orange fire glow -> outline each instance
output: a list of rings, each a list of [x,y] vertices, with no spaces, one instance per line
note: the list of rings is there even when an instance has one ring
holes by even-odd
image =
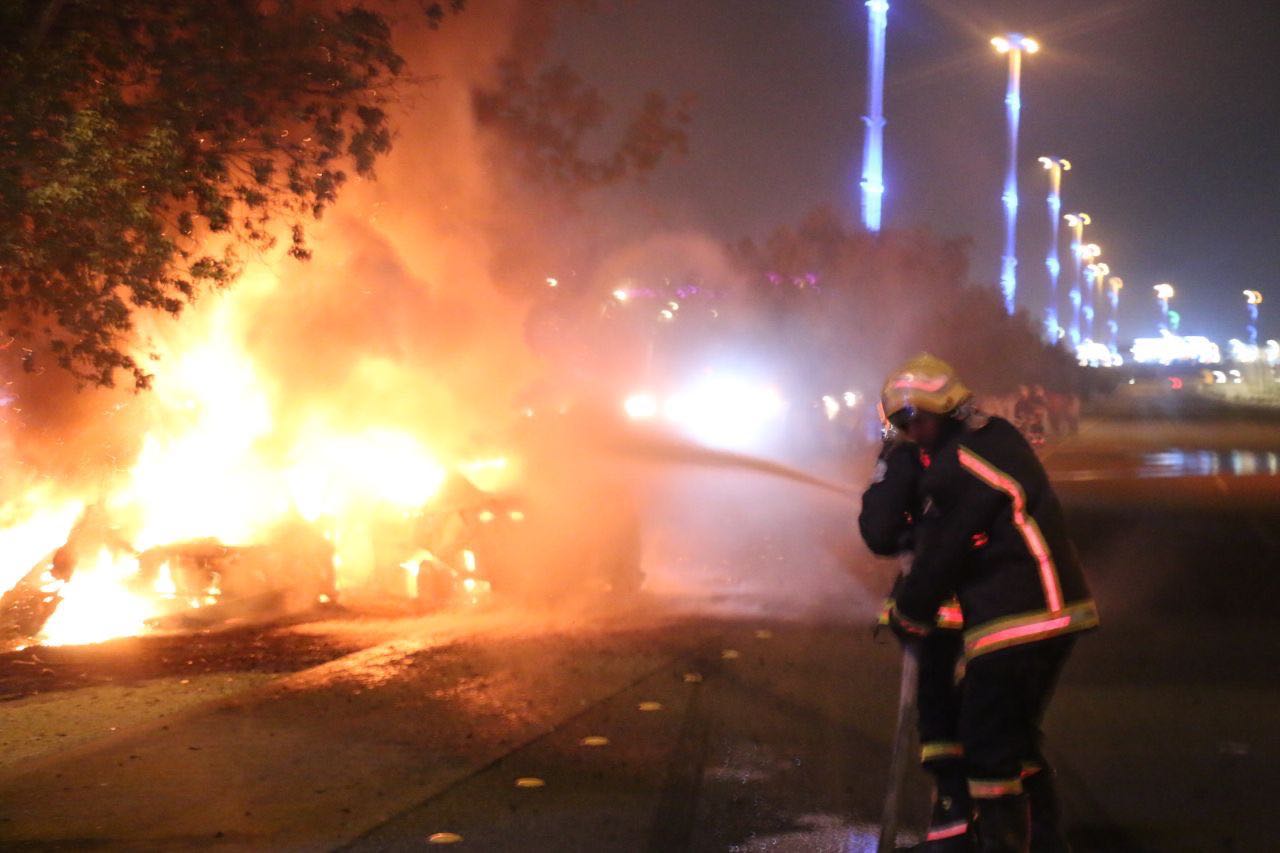
[[[524,10],[499,4],[459,18],[452,41],[426,29],[404,34],[417,77],[434,82],[396,122],[401,139],[379,167],[377,181],[351,181],[338,204],[307,232],[316,256],[304,265],[271,253],[250,262],[232,288],[202,295],[179,319],[140,317],[136,358],[155,376],[151,390],[132,398],[121,392],[83,432],[81,446],[56,471],[0,482],[0,593],[29,591],[35,601],[57,606],[39,638],[48,643],[82,643],[149,631],[183,608],[202,610],[247,594],[219,559],[257,575],[296,571],[282,544],[329,566],[331,587],[308,592],[312,601],[368,583],[413,594],[414,578],[401,564],[419,565],[421,544],[407,534],[455,470],[485,491],[509,483],[517,467],[502,456],[465,463],[536,369],[527,352],[523,306],[498,288],[491,224],[513,215],[518,201],[506,183],[494,180],[492,141],[474,119],[474,89],[492,84],[495,58],[505,55],[527,17]],[[64,435],[30,437],[0,420],[0,440],[32,440],[40,461],[61,452]],[[58,579],[53,554],[76,552],[70,579]],[[487,584],[475,576],[467,593],[476,599]],[[82,396],[76,418],[93,419]],[[46,400],[39,385],[22,401]]]
[[[277,526],[291,517],[311,524],[333,545],[337,587],[350,587],[370,580],[375,557],[369,536],[380,518],[401,519],[423,508],[443,486],[448,470],[424,437],[374,411],[345,411],[339,398],[305,413],[283,410],[246,344],[240,323],[247,306],[277,284],[271,274],[259,269],[235,292],[216,297],[195,326],[199,331],[164,348],[148,401],[154,415],[133,463],[99,495],[86,492],[55,498],[46,485],[0,507],[0,579],[7,590],[64,543],[86,504],[98,500],[133,551],[103,547],[90,557],[81,555],[69,580],[56,579],[49,563],[39,582],[47,603],[59,599],[38,639],[49,645],[80,644],[146,632],[155,617],[175,611],[175,600],[193,609],[218,601],[218,589],[180,596],[169,561],[162,564],[153,580],[140,570],[139,556],[149,549],[196,541],[211,541],[231,547],[263,544]],[[502,459],[479,462],[475,470],[500,478],[507,464]]]

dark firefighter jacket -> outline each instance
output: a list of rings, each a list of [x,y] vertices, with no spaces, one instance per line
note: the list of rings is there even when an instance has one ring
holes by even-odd
[[[934,454],[921,484],[928,500],[915,551],[914,565],[895,595],[895,615],[910,627],[925,633],[941,602],[957,594],[964,615],[966,658],[1097,626],[1098,617],[1073,545],[1067,537],[1060,505],[1035,452],[1012,424],[998,417],[980,417]]]
[[[912,552],[915,541],[915,527],[920,520],[924,499],[922,488],[926,468],[918,448],[904,443],[886,447],[877,463],[872,482],[863,495],[858,522],[861,535],[870,550],[879,556],[892,556]],[[937,609],[935,623],[939,628],[955,630],[963,626],[963,620],[959,604],[952,598]],[[900,574],[880,615],[880,624],[887,624],[889,612],[905,577]]]

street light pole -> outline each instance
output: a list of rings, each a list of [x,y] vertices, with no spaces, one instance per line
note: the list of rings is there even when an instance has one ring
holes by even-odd
[[[1046,334],[1050,342],[1056,342],[1061,335],[1058,312],[1058,287],[1061,269],[1059,253],[1061,214],[1061,195],[1062,173],[1071,169],[1070,161],[1055,157],[1040,157],[1039,162],[1049,174],[1050,190],[1047,199],[1051,227],[1050,244],[1046,262],[1049,278],[1048,306],[1046,310],[1045,323]]]
[[[1248,315],[1247,334],[1248,342],[1253,348],[1257,346],[1259,336],[1258,331],[1259,307],[1263,300],[1262,294],[1256,290],[1244,290],[1243,294],[1246,298],[1246,304]]]
[[[885,189],[883,178],[883,132],[886,122],[883,115],[883,94],[887,15],[889,8],[888,0],[867,0],[869,49],[868,58],[868,101],[867,114],[864,118],[865,128],[863,167],[861,186],[863,224],[871,233],[878,233],[881,228],[883,198]]]
[[[1084,310],[1086,322],[1085,339],[1090,342],[1094,341],[1094,320],[1096,313],[1097,297],[1102,291],[1106,276],[1111,272],[1107,263],[1096,262],[1090,264],[1087,270],[1092,280],[1090,291],[1090,299]],[[1096,251],[1091,254],[1095,260],[1100,252]],[[1090,245],[1087,249],[1097,249],[1097,245]]]
[[[1081,340],[1081,314],[1083,295],[1084,245],[1083,240],[1084,227],[1092,222],[1090,217],[1087,213],[1066,214],[1065,219],[1072,230],[1072,251],[1074,263],[1072,285],[1069,296],[1072,308],[1072,318],[1069,330],[1069,336],[1073,350],[1079,347]]]
[[[1018,203],[1017,169],[1018,140],[1021,106],[1021,71],[1023,54],[1034,54],[1041,48],[1038,42],[1021,34],[1012,33],[994,38],[990,41],[998,52],[1008,56],[1008,80],[1005,100],[1008,130],[1008,162],[1002,199],[1005,212],[1005,239],[1001,275],[1001,286],[1007,313],[1013,315],[1016,305],[1016,223]]]
[[[1169,301],[1175,296],[1175,291],[1172,285],[1168,283],[1162,283],[1154,286],[1153,289],[1159,302],[1161,311],[1161,331],[1170,331],[1170,318]]]
[[[1109,349],[1113,356],[1118,354],[1118,310],[1120,293],[1124,285],[1123,280],[1119,277],[1112,277],[1109,281],[1110,288],[1109,293],[1110,314],[1108,322],[1109,339],[1108,343]]]

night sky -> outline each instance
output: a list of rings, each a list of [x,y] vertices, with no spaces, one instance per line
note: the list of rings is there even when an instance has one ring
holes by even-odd
[[[1244,288],[1264,291],[1262,337],[1280,337],[1280,118],[1279,30],[1273,22],[1274,4],[1241,0],[1114,0],[1110,2],[891,0],[886,93],[886,226],[925,226],[974,239],[972,279],[995,286],[1001,253],[1005,62],[989,45],[990,36],[1013,29],[1036,37],[1044,47],[1024,65],[1020,168],[1019,301],[1040,314],[1048,279],[1043,262],[1048,243],[1047,180],[1037,157],[1049,153],[1073,161],[1064,183],[1064,212],[1086,210],[1095,220],[1086,241],[1102,244],[1105,260],[1123,280],[1121,339],[1155,333],[1158,311],[1150,287],[1161,280],[1176,284],[1184,332],[1244,338]],[[720,239],[759,236],[822,203],[839,205],[856,219],[865,103],[866,14],[859,0],[635,0],[602,3],[596,12],[567,11],[555,49],[610,97],[625,105],[646,87],[698,96],[690,153],[630,192],[661,203],[663,225],[704,230]],[[1063,263],[1070,264],[1064,228]]]

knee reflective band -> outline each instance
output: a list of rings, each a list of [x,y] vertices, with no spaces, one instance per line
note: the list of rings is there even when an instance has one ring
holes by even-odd
[[[968,786],[970,796],[976,799],[991,799],[1022,794],[1023,790],[1021,778],[1011,779],[968,779]]]
[[[944,741],[934,741],[921,744],[921,762],[925,763],[941,759],[962,758],[964,753],[962,744],[958,742]]]

